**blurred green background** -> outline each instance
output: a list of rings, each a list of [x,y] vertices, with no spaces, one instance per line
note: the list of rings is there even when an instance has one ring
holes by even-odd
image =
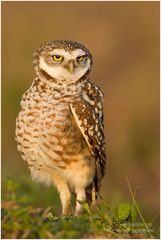
[[[160,38],[159,25],[160,19],[159,2],[2,2],[2,181],[8,176],[14,176],[21,185],[21,190],[34,199],[33,204],[40,207],[49,205],[53,206],[58,201],[58,197],[52,188],[48,189],[42,185],[32,182],[27,165],[21,158],[17,150],[14,138],[15,124],[15,119],[19,109],[19,105],[22,94],[28,89],[35,75],[33,70],[32,59],[33,50],[48,41],[59,39],[71,39],[82,43],[89,48],[93,55],[94,61],[92,76],[92,81],[99,85],[105,94],[104,104],[105,122],[105,129],[107,144],[107,154],[108,158],[107,173],[103,181],[101,192],[105,199],[111,204],[116,204],[120,201],[131,199],[125,176],[127,176],[133,188],[137,187],[136,197],[142,208],[144,215],[152,219],[159,211],[159,95],[159,78],[160,74],[159,49]]]

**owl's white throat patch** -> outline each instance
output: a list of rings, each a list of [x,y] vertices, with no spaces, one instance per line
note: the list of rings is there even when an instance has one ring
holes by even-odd
[[[77,68],[77,66],[75,70],[73,73],[71,73],[64,67],[60,65],[51,65],[51,66],[47,64],[43,57],[40,57],[39,67],[49,75],[53,78],[58,79],[56,80],[64,81],[75,82],[81,78],[88,70],[90,67],[90,60],[89,58],[85,66],[81,68]]]

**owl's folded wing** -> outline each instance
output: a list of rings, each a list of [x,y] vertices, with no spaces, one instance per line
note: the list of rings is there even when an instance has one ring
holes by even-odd
[[[95,178],[96,182],[96,191],[98,191],[101,183],[101,179],[102,179],[105,173],[106,162],[105,145],[105,139],[103,126],[103,122],[102,105],[101,97],[99,95],[99,107],[94,106],[94,104],[92,106],[92,100],[94,102],[95,99],[91,99],[89,95],[86,94],[85,96],[75,103],[70,103],[70,108],[76,122],[91,152],[91,153],[95,160],[96,170],[96,174]]]

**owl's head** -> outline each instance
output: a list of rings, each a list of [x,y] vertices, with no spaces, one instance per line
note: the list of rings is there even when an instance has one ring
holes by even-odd
[[[77,42],[65,40],[58,40],[42,45],[41,47],[34,51],[33,57],[34,59],[33,64],[34,62],[36,72],[39,73],[43,73],[47,76],[51,78],[55,79],[60,82],[65,82],[72,83],[77,81],[83,77],[85,75],[90,72],[93,61],[92,60],[92,56],[88,49],[86,48],[81,44]]]

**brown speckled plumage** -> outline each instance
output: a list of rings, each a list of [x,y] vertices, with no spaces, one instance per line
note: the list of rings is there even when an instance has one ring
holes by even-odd
[[[54,41],[43,45],[34,52],[34,63],[37,76],[33,81],[32,86],[24,93],[21,103],[21,109],[16,121],[16,139],[21,156],[29,165],[32,177],[35,180],[44,182],[48,184],[54,184],[59,191],[63,209],[63,214],[67,214],[69,210],[70,200],[70,191],[74,191],[78,200],[83,200],[87,199],[89,203],[95,201],[95,192],[98,192],[101,184],[101,181],[105,173],[105,140],[104,136],[102,100],[103,95],[99,88],[89,81],[90,68],[78,79],[74,82],[70,82],[60,81],[39,66],[40,56],[46,55],[54,49],[64,49],[68,52],[79,49],[83,50],[89,60],[91,68],[92,62],[92,57],[89,51],[82,45],[76,42],[70,41]],[[76,208],[76,214],[81,213],[81,206],[78,201]],[[84,65],[80,66],[74,68],[84,69]]]

